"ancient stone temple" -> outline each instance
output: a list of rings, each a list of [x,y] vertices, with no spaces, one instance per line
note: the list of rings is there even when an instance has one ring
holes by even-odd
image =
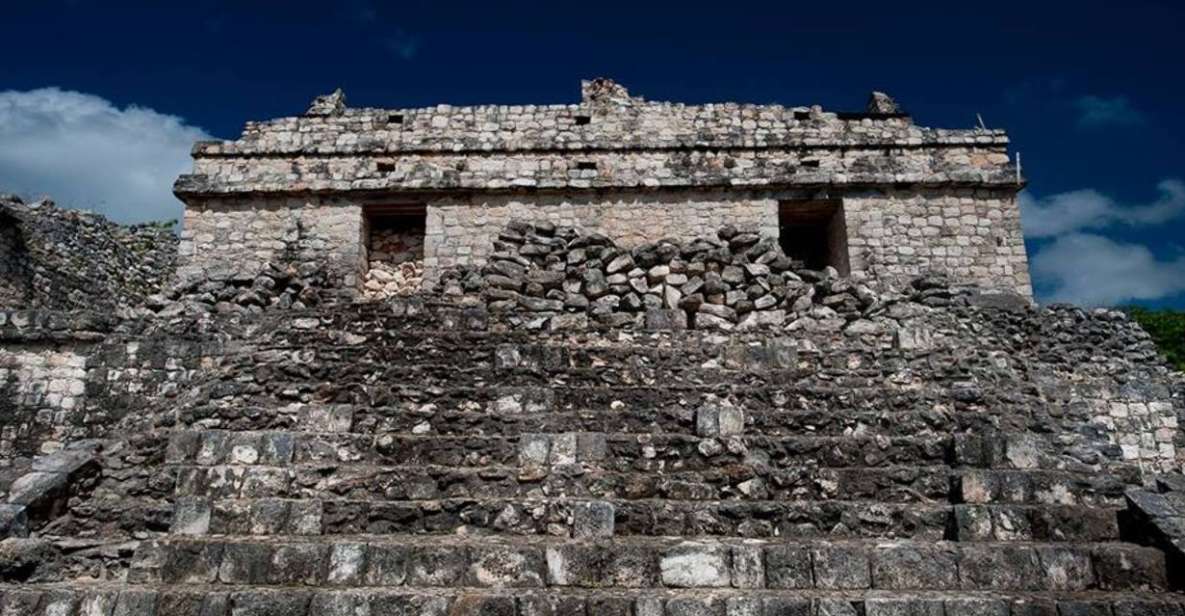
[[[956,279],[1031,293],[1016,198],[1023,181],[1009,156],[1004,131],[982,129],[948,130],[918,127],[888,96],[874,92],[865,112],[836,114],[819,108],[726,104],[689,105],[647,102],[608,80],[585,81],[580,104],[382,109],[349,109],[341,91],[317,99],[303,116],[249,124],[237,141],[199,143],[194,149],[194,172],[177,180],[176,193],[187,204],[182,255],[190,273],[236,261],[266,261],[284,253],[332,264],[335,279],[349,289],[361,285],[369,269],[382,268],[378,282],[388,282],[398,265],[410,279],[434,281],[444,268],[483,263],[498,233],[513,218],[597,231],[628,247],[665,238],[688,240],[730,223],[779,238],[786,253],[810,266],[903,281],[927,271],[942,271]],[[389,251],[372,249],[394,235],[411,239],[401,263],[391,263]]]
[[[0,196],[0,272],[9,273],[0,296],[0,616],[1185,616],[1185,375],[1168,367],[1145,331],[1119,311],[1033,305],[1015,206],[1017,179],[999,132],[919,130],[882,94],[859,115],[800,108],[650,104],[598,80],[575,106],[376,111],[347,109],[340,95],[320,98],[304,117],[251,126],[241,141],[196,146],[196,171],[176,184],[188,206],[181,241],[157,228],[123,228],[96,217]]]

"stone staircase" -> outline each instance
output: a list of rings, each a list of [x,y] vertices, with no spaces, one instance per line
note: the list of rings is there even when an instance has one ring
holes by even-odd
[[[873,345],[803,353],[811,337],[650,333],[584,334],[501,332],[474,313],[389,314],[364,311],[277,330],[201,403],[177,409],[163,464],[175,481],[175,508],[170,535],[141,543],[125,584],[32,585],[5,591],[2,615],[171,616],[588,615],[678,616],[1105,615],[1185,614],[1185,598],[1169,592],[1163,552],[1121,540],[1119,519],[1128,469],[1093,469],[1068,460],[1003,415],[961,413],[948,402],[950,381],[938,365],[925,385],[890,383],[904,358]]]

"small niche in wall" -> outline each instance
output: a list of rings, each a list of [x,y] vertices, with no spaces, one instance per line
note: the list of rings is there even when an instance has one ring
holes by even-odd
[[[377,171],[380,173],[390,173],[395,171],[396,167],[395,162],[377,162]]]
[[[403,114],[389,114],[387,117],[387,123],[400,125],[404,123],[404,118]]]
[[[584,115],[578,115],[574,117],[574,124],[578,126],[582,126],[591,124],[592,116]]]
[[[800,121],[808,120],[812,117],[809,111],[795,111],[793,115],[794,119]]]
[[[597,170],[597,163],[594,161],[578,161],[576,164],[576,170]]]
[[[837,200],[796,200],[779,203],[779,228],[780,246],[786,255],[803,263],[810,269],[821,269],[827,266],[834,267],[842,275],[849,275],[850,267],[846,226],[841,202]]]
[[[419,290],[423,280],[426,225],[426,207],[422,204],[386,204],[364,207],[364,231],[366,270],[362,284],[362,294],[364,298],[379,300],[395,296],[412,294]]]

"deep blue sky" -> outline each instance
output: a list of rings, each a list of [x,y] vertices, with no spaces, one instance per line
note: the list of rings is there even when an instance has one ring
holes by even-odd
[[[51,86],[98,96],[121,108],[132,104],[173,115],[216,136],[234,139],[244,121],[301,113],[313,96],[342,86],[351,105],[412,106],[437,104],[573,102],[582,77],[610,76],[645,98],[698,102],[730,100],[761,103],[820,104],[831,110],[859,110],[871,89],[887,90],[924,125],[970,128],[979,112],[989,126],[1009,129],[1036,200],[1071,191],[1093,190],[1121,209],[1156,201],[1159,181],[1185,177],[1184,2],[773,2],[769,3],[435,2],[252,3],[248,2],[123,3],[47,0],[6,5],[0,90],[26,91]],[[1185,284],[1174,286],[1174,276],[1185,276],[1185,215],[1130,225],[1121,213],[1084,230],[1123,246],[1141,244],[1153,252],[1161,286],[1172,291],[1141,303],[1185,306]],[[1038,288],[1048,298],[1065,279],[1055,278]],[[1034,254],[1058,239],[1032,239]]]

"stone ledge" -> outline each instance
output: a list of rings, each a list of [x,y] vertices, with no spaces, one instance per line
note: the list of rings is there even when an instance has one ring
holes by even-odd
[[[1127,531],[1131,539],[1152,544],[1165,552],[1170,572],[1170,581],[1178,588],[1185,588],[1185,475],[1164,475],[1155,481],[1155,490],[1134,488],[1127,491],[1126,496],[1128,507],[1127,514],[1131,523]]]
[[[0,342],[32,342],[46,340],[67,340],[90,341],[100,340],[115,329],[119,321],[112,314],[87,311],[28,310],[8,310],[0,309]]]
[[[14,481],[9,490],[8,504],[0,510],[0,532],[4,536],[16,537],[27,536],[30,531],[30,518],[35,522],[43,522],[42,518],[55,516],[58,510],[64,507],[63,501],[68,495],[68,487],[81,476],[95,469],[99,463],[96,455],[102,444],[94,441],[79,441],[58,452],[34,459],[33,470]]]

